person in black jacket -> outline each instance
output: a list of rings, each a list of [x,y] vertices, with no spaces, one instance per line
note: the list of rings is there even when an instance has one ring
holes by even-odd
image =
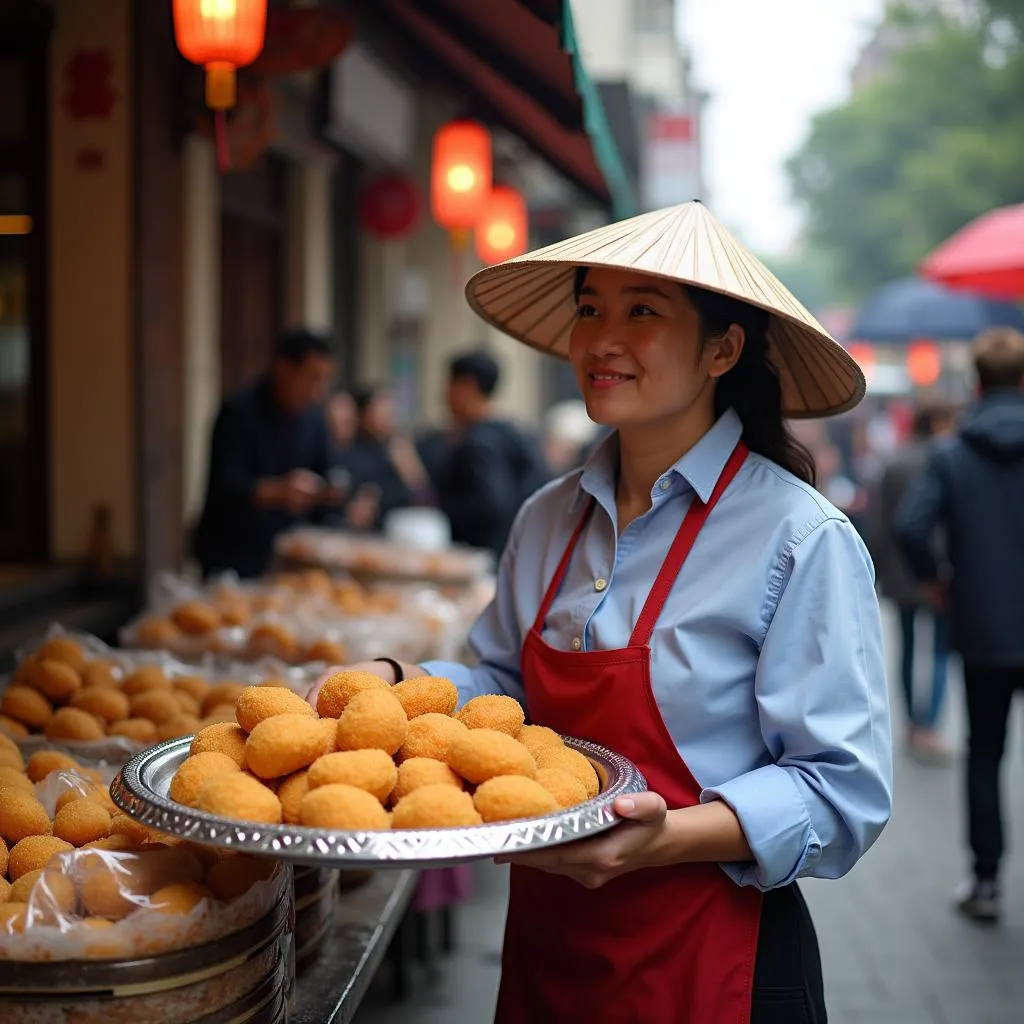
[[[205,503],[195,534],[195,553],[205,576],[232,569],[245,579],[264,573],[272,557],[275,536],[298,523],[321,522],[339,510],[341,495],[333,478],[336,460],[322,406],[334,371],[334,362],[327,341],[304,330],[284,334],[276,348],[269,369],[250,386],[223,401],[213,429]]]
[[[452,541],[491,551],[499,556],[504,549],[513,522],[524,500],[547,481],[550,475],[537,440],[513,424],[496,418],[493,407],[493,398],[499,382],[500,372],[497,362],[487,352],[474,352],[458,356],[450,362],[447,398],[455,428],[437,474],[436,486],[439,505],[451,521]]]
[[[1014,695],[1024,686],[1024,337],[1010,328],[995,328],[978,337],[973,354],[980,395],[962,418],[956,435],[935,444],[922,472],[911,485],[898,511],[894,528],[910,567],[927,589],[935,606],[949,608],[952,646],[963,658],[970,735],[967,763],[969,838],[974,860],[973,878],[958,891],[958,904],[964,913],[977,920],[997,920],[1001,909],[998,876],[1003,847],[999,778],[1010,708]],[[934,545],[938,527],[945,534],[946,556],[940,560]]]

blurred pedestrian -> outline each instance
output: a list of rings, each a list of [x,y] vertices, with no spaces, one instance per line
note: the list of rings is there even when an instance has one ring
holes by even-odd
[[[352,395],[345,391],[337,391],[327,401],[325,411],[334,449],[343,456],[350,448],[354,441],[358,427],[358,414],[355,401]]]
[[[911,753],[928,762],[946,762],[950,752],[940,735],[938,727],[947,686],[949,652],[947,615],[943,609],[929,605],[928,595],[911,571],[895,535],[894,524],[897,510],[910,484],[924,468],[930,444],[934,439],[948,435],[955,426],[956,409],[951,403],[938,398],[919,402],[914,415],[911,441],[890,458],[876,486],[871,505],[870,543],[881,593],[893,601],[898,611],[901,642],[900,672],[908,724],[907,745]],[[916,642],[921,625],[929,626],[932,642],[929,692],[925,700],[917,700],[915,694],[917,673]]]
[[[973,877],[956,893],[962,912],[977,920],[993,921],[1001,914],[999,871],[1004,849],[1000,791],[1000,767],[1004,751],[1009,711],[1015,694],[1024,687],[1024,370],[1024,335],[1005,327],[984,332],[974,343],[973,356],[979,395],[963,416],[955,435],[934,444],[922,473],[912,483],[896,516],[896,532],[912,570],[930,592],[934,604],[949,608],[951,645],[963,658],[969,729],[967,771],[969,839],[973,857]],[[945,533],[946,552],[936,549],[937,530]]]

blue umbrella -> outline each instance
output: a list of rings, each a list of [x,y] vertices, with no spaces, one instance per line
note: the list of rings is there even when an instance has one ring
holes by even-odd
[[[907,343],[916,338],[929,338],[935,340],[968,340],[989,327],[1009,326],[1024,330],[1024,312],[1014,303],[994,301],[966,293],[952,291],[936,283],[916,277],[908,277],[891,282],[875,291],[862,306],[851,333],[851,338],[880,343]]]

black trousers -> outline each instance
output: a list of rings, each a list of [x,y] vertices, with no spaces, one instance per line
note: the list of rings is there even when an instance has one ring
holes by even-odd
[[[816,933],[807,905],[797,886],[793,885],[770,891],[764,895],[757,953],[755,964],[751,1024],[826,1024],[827,1020],[820,955]]]
[[[964,672],[969,732],[966,779],[969,840],[974,859],[975,876],[981,879],[996,879],[1004,849],[1000,786],[1000,768],[1005,748],[1008,717],[1015,693],[1024,689],[1024,667],[998,668],[982,668],[965,666]]]

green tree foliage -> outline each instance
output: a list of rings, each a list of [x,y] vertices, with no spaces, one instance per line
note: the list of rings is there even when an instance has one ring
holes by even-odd
[[[1024,27],[1024,0],[996,0],[969,25],[948,20],[922,0],[888,14],[903,31],[904,47],[894,55],[887,73],[858,92],[845,104],[820,114],[813,122],[807,140],[786,166],[795,197],[806,207],[808,245],[826,255],[837,272],[836,290],[854,302],[882,283],[910,272],[927,252],[972,218],[995,206],[1024,200],[1024,49],[1010,23]]]

